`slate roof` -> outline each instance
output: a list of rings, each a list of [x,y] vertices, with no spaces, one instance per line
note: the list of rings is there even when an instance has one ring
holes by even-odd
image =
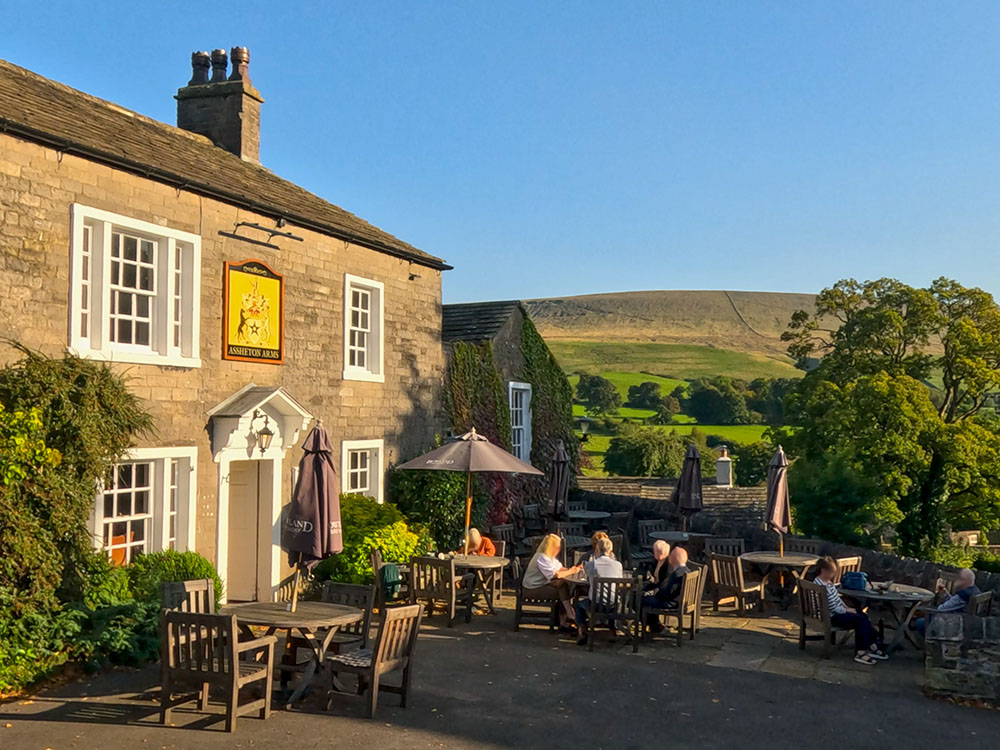
[[[256,164],[248,162],[214,145],[206,138],[146,117],[0,60],[0,131],[29,140],[251,210],[276,219],[283,218],[293,224],[440,270],[451,268],[440,259],[422,251]]]
[[[519,300],[490,302],[442,305],[443,324],[442,329],[442,338],[445,343],[458,341],[479,342],[494,339],[514,311],[522,307]]]

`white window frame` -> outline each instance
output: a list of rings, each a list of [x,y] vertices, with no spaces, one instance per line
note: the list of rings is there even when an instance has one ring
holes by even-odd
[[[343,379],[384,383],[384,283],[350,274],[344,274],[343,310],[344,321],[343,334],[344,342],[343,349]],[[366,356],[366,367],[350,366],[351,293],[354,288],[369,292],[371,300],[369,315],[370,326],[369,341]]]
[[[342,492],[347,493],[358,491],[350,489],[350,452],[355,451],[368,451],[375,454],[369,458],[369,472],[370,482],[375,484],[366,492],[362,493],[374,498],[379,503],[383,502],[384,474],[384,439],[371,439],[369,440],[348,440],[342,441],[341,469]]]
[[[195,550],[195,532],[197,485],[197,448],[193,446],[179,447],[135,448],[130,450],[120,463],[148,462],[152,465],[149,533],[147,551],[157,551],[170,548],[170,514],[171,470],[173,463],[177,463],[176,508],[173,548],[179,551]],[[104,489],[98,487],[89,524],[96,550],[104,550]]]
[[[523,431],[521,444],[524,449],[519,456],[516,451],[513,455],[530,464],[532,441],[532,412],[531,408],[532,384],[514,381],[508,383],[508,405],[511,412],[511,437],[512,451],[515,447],[514,433],[515,429],[513,417],[514,406],[514,395],[515,391],[521,392],[525,395],[522,408],[523,414],[523,425],[519,428]]]
[[[72,204],[71,210],[69,350],[78,356],[107,361],[195,368],[200,366],[200,314],[201,236],[79,204]],[[116,230],[154,241],[156,260],[150,346],[117,343],[110,340],[109,323],[111,311],[111,236]],[[175,301],[181,302],[181,315],[179,321],[174,314]],[[179,249],[181,257],[181,268],[175,267]]]

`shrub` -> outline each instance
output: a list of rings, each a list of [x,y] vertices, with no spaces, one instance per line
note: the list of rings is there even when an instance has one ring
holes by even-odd
[[[159,604],[161,597],[161,583],[203,579],[213,579],[215,588],[216,604],[222,599],[223,585],[213,563],[194,551],[180,552],[173,550],[164,550],[141,555],[134,559],[126,568],[131,584],[132,595],[138,602]]]
[[[393,470],[388,473],[387,490],[388,497],[410,520],[425,525],[438,549],[456,549],[461,542],[464,529],[466,492],[466,474],[457,472]],[[480,482],[474,477],[473,487],[472,526],[481,527],[485,521],[488,495]]]
[[[996,573],[1000,573],[1000,555],[986,550],[976,550],[972,567],[977,570]]]
[[[771,444],[764,441],[758,441],[742,445],[733,445],[734,473],[737,486],[750,487],[764,484],[767,480],[769,465],[775,451]]]
[[[71,654],[77,659],[84,662],[90,669],[97,669],[109,663],[132,666],[156,660],[159,652],[159,620],[160,604],[158,596],[156,601],[131,601],[100,608],[88,613],[88,618],[84,623],[79,641],[72,649]]]
[[[329,579],[353,583],[373,583],[373,573],[369,558],[372,549],[379,548],[386,562],[408,562],[412,556],[426,553],[430,545],[430,538],[426,530],[408,527],[403,515],[397,507],[390,503],[379,503],[365,496],[354,494],[343,494],[341,498],[341,517],[344,535],[343,540],[344,548],[342,552],[323,561],[317,566],[315,574],[318,580]]]

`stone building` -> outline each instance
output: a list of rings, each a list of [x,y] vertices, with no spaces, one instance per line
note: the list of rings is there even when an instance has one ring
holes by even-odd
[[[160,123],[0,60],[0,323],[5,335],[55,357],[67,352],[107,362],[126,375],[155,418],[156,434],[138,446],[95,499],[92,530],[113,559],[127,561],[138,552],[167,548],[195,549],[216,562],[231,600],[271,599],[288,570],[278,546],[281,507],[289,500],[302,439],[313,421],[322,419],[336,450],[344,489],[382,498],[385,466],[429,448],[438,423],[444,364],[441,336],[441,274],[449,265],[272,173],[258,163],[262,95],[250,83],[248,51],[235,48],[230,69],[225,51],[192,55],[193,78],[176,93],[178,127]]]

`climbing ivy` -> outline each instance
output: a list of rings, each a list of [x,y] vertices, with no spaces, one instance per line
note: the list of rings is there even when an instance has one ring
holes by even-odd
[[[494,443],[510,451],[511,443],[510,415],[502,376],[494,360],[492,343],[488,342],[479,345],[459,341],[453,345],[452,361],[448,376],[445,398],[445,407],[455,434],[461,434],[475,427],[478,432]]]

